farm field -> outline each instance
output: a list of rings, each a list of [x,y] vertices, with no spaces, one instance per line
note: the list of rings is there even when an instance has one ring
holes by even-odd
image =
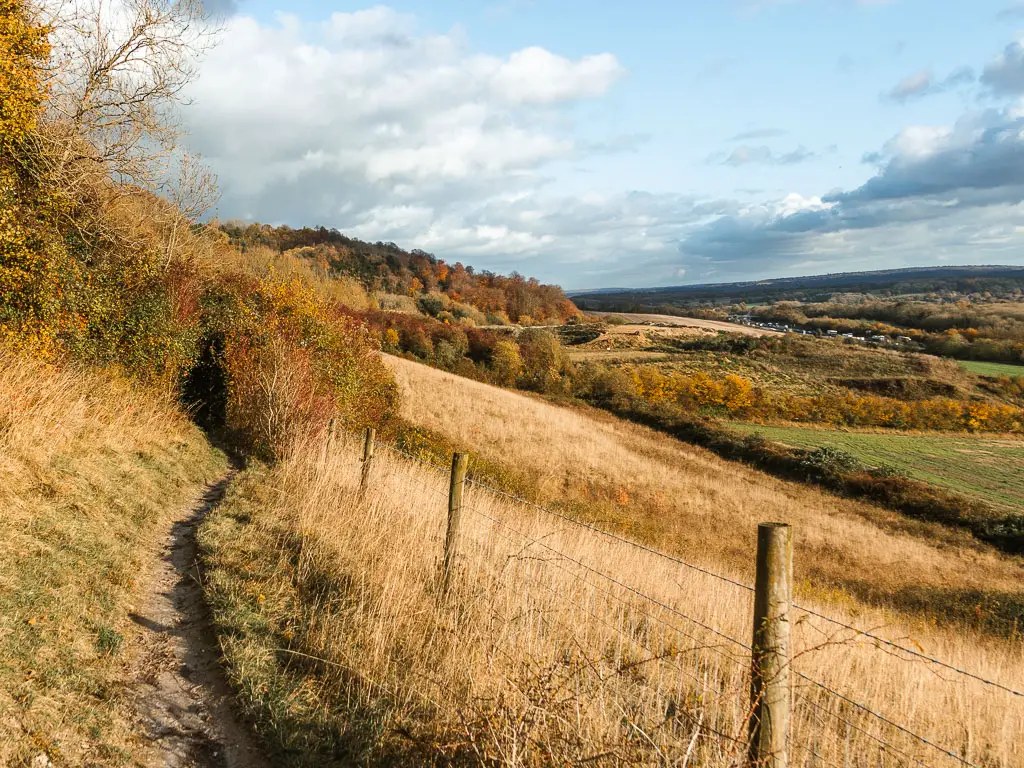
[[[632,323],[645,323],[697,329],[715,332],[721,331],[757,337],[766,336],[779,336],[784,335],[776,331],[755,328],[733,323],[718,321],[658,314],[602,312],[602,316],[617,317],[627,320]]]
[[[975,497],[1007,510],[1024,512],[1024,439],[946,434],[919,434],[845,431],[796,426],[777,426],[732,422],[728,426],[745,433],[760,433],[770,440],[799,448],[835,447],[847,452],[868,466],[891,466],[913,478]]]
[[[973,373],[986,376],[1004,376],[1015,377],[1024,376],[1024,365],[978,361],[961,360],[957,362],[962,368]]]

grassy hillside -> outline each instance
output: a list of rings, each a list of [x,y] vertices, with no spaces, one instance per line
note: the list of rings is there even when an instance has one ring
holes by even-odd
[[[591,410],[568,409],[531,397],[478,383],[397,358],[388,358],[403,392],[403,415],[411,422],[436,431],[484,458],[514,466],[529,483],[527,489],[535,500],[558,505],[570,513],[636,537],[664,551],[688,555],[748,581],[752,576],[751,553],[757,521],[785,520],[799,527],[797,575],[810,594],[828,594],[837,589],[864,601],[924,615],[930,621],[960,620],[971,625],[1009,628],[1024,609],[1024,593],[1018,580],[1024,571],[1019,558],[998,556],[991,548],[975,544],[965,534],[913,520],[875,506],[844,499],[798,483],[782,481],[655,432]]]
[[[23,356],[0,352],[0,557],[0,761],[0,765],[26,765],[44,755],[59,766],[141,764],[150,749],[134,732],[131,705],[126,697],[133,623],[129,617],[172,514],[207,481],[224,471],[226,461],[168,399],[110,375],[41,364]]]
[[[1020,513],[1024,510],[1024,441],[1012,438],[994,438],[925,434],[892,434],[872,432],[856,432],[800,427],[730,423],[731,427],[748,434],[760,433],[770,440],[797,447],[812,448],[828,445],[846,451],[869,467],[889,467],[928,483],[947,487],[964,494],[979,498],[997,507]]]
[[[275,469],[253,469],[203,529],[213,599],[235,685],[283,765],[448,765],[659,764],[663,756],[689,753],[699,764],[736,765],[735,744],[744,735],[748,660],[727,638],[749,638],[751,605],[746,590],[476,487],[468,488],[453,593],[441,600],[438,568],[446,518],[447,473],[379,446],[365,496],[360,494],[359,442],[345,437],[325,454],[321,442],[301,444]],[[520,475],[508,480],[535,498],[745,582],[751,577],[754,523],[766,519],[791,520],[797,527],[798,596],[803,604],[1011,684],[1024,673],[1019,636],[999,637],[977,629],[976,605],[990,611],[996,600],[1021,602],[1020,563],[873,509],[771,479],[610,417],[566,409],[404,361],[391,360],[406,395],[406,415],[473,451],[472,468],[504,463]],[[798,670],[984,765],[1012,766],[1022,758],[1014,734],[1024,723],[1020,700],[934,671],[802,614],[793,631]],[[876,734],[913,759],[945,765],[923,744],[831,701],[817,689],[797,686],[792,759],[803,765],[812,748],[825,763],[877,761]],[[857,725],[847,745],[844,726],[820,713],[838,711]]]

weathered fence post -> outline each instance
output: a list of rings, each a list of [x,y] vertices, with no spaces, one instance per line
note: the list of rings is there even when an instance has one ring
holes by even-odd
[[[322,457],[322,464],[326,464],[333,441],[335,437],[336,421],[332,416],[328,423],[325,439],[323,444]]]
[[[751,684],[752,712],[749,755],[750,764],[767,768],[787,768],[790,700],[789,669],[790,635],[790,615],[792,595],[792,542],[790,525],[781,523],[761,523],[758,527],[752,654],[752,679]]]
[[[374,455],[375,435],[375,428],[367,427],[364,433],[364,440],[362,460],[362,467],[359,492],[361,497],[365,494],[368,484],[372,461]]]
[[[463,493],[468,463],[468,453],[454,453],[452,462],[449,497],[448,517],[443,559],[441,589],[441,597],[447,596],[457,546],[458,531],[460,523]]]

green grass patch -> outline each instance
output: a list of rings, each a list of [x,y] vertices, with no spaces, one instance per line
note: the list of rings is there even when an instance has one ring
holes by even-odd
[[[1019,377],[1024,376],[1024,365],[978,361],[959,360],[958,363],[962,368],[973,373],[986,376],[996,376]]]
[[[852,455],[868,467],[890,467],[920,481],[950,489],[1008,511],[1021,512],[1024,508],[1024,440],[953,434],[920,434],[856,432],[793,426],[774,426],[729,422],[731,428],[744,433],[760,433],[770,440],[800,448],[836,447]]]

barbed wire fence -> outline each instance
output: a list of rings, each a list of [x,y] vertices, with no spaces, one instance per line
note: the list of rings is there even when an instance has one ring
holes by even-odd
[[[614,547],[638,552],[661,563],[710,579],[754,600],[759,588],[722,574],[464,475],[457,477],[458,460],[450,468],[376,438],[371,429],[364,434],[362,456],[353,460],[360,465],[360,493],[374,492],[371,465],[376,447],[385,450],[395,461],[409,463],[450,480],[449,493],[424,487],[441,504],[449,504],[442,583],[447,586],[449,565],[457,558],[474,572],[467,582],[478,585],[485,570],[492,579],[502,579],[513,559],[540,568],[576,585],[572,596],[553,581],[519,568],[515,575],[519,588],[540,590],[556,599],[579,598],[569,616],[578,614],[621,637],[624,644],[613,656],[622,668],[610,674],[629,672],[628,664],[657,666],[659,696],[668,670],[677,678],[671,695],[657,699],[666,707],[666,722],[685,717],[693,727],[687,736],[686,760],[699,740],[714,741],[733,762],[773,766],[904,766],[912,768],[946,765],[985,768],[994,763],[975,763],[963,747],[955,748],[890,716],[853,694],[809,675],[800,668],[801,656],[861,640],[893,659],[927,668],[936,678],[953,686],[963,680],[1012,699],[1024,696],[1018,688],[882,636],[876,628],[862,628],[790,600],[786,620],[820,635],[818,642],[793,657],[785,650],[786,697],[783,750],[759,753],[755,746],[763,690],[752,693],[752,675],[759,673],[755,647],[670,600],[654,595],[558,545],[567,530],[603,539]],[[557,526],[541,536],[482,507],[481,498],[497,500],[515,509],[528,510]],[[455,529],[464,513],[484,524],[492,538],[501,539],[512,553],[498,559],[486,540],[465,541],[453,534],[453,513]],[[681,684],[684,678],[695,688],[690,700],[700,704],[681,714],[681,703],[688,699]],[[646,655],[626,663],[625,645]],[[563,618],[549,614],[543,619],[576,630]],[[708,701],[717,703],[725,716],[709,716]],[[618,609],[600,611],[594,604],[600,602]],[[466,485],[473,492],[467,502],[462,495]],[[328,436],[328,446],[335,437],[333,423]],[[739,669],[730,674],[721,674],[722,667]],[[618,625],[610,625],[608,615],[617,617]],[[656,641],[650,628],[659,628]],[[457,493],[458,509],[451,507]]]

